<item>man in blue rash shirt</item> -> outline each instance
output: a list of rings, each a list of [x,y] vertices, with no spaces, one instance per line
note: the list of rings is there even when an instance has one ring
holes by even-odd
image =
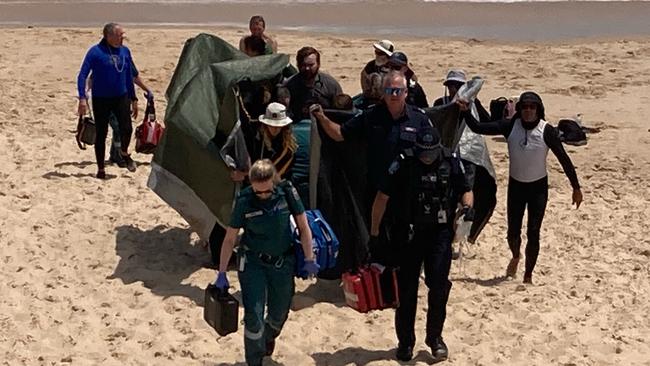
[[[128,153],[128,149],[133,129],[131,124],[130,105],[133,111],[137,114],[137,101],[133,84],[132,57],[129,49],[122,45],[125,32],[119,24],[109,23],[104,26],[102,40],[96,45],[90,48],[85,57],[78,76],[77,83],[79,98],[78,113],[81,117],[88,112],[88,103],[85,88],[86,80],[92,71],[93,77],[92,89],[93,109],[97,131],[95,146],[95,154],[98,167],[97,178],[105,179],[106,175],[104,168],[105,144],[108,128],[109,117],[112,112],[119,122],[121,137],[121,154],[127,164],[127,169],[132,172],[136,169],[135,164]]]

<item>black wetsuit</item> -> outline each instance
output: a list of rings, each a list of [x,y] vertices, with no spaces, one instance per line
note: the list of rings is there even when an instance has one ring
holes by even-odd
[[[508,230],[507,236],[510,249],[514,258],[520,258],[521,230],[524,211],[528,206],[528,216],[525,276],[531,276],[538,257],[540,241],[540,231],[548,198],[548,181],[545,163],[546,155],[541,149],[550,149],[558,159],[573,188],[578,190],[580,186],[575,169],[559,138],[557,129],[541,120],[531,124],[522,123],[517,116],[510,120],[504,120],[478,123],[469,113],[462,113],[469,128],[476,133],[487,135],[503,135],[508,141],[509,149],[513,146],[520,146],[521,150],[511,150],[510,155],[511,163],[507,202]],[[531,160],[526,167],[513,164],[513,160],[521,157],[512,155],[529,148],[537,159],[544,159],[543,167],[539,166],[543,162]],[[523,180],[514,178],[522,175],[529,175],[529,170],[533,171],[537,169],[544,169],[542,176],[534,180]],[[511,141],[511,134],[515,128],[519,129],[519,125],[525,129],[524,138],[519,141]],[[542,137],[544,146],[540,144],[534,144],[533,132],[542,129]]]

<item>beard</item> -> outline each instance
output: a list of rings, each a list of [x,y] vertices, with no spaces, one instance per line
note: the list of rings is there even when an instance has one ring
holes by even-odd
[[[308,70],[304,69],[300,71],[301,75],[306,79],[314,79],[318,73],[319,71],[319,67],[315,68],[312,68]]]

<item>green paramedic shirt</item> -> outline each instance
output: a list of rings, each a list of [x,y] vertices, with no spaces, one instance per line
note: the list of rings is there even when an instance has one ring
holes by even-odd
[[[266,200],[260,200],[255,194],[250,186],[242,190],[237,197],[229,226],[235,228],[245,228],[241,243],[251,250],[257,252],[277,256],[284,254],[292,244],[292,235],[289,225],[289,216],[305,213],[304,207],[295,188],[287,181],[283,181],[275,187],[272,196]]]

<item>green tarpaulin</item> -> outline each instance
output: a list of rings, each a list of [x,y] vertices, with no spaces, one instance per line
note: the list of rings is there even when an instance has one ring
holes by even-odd
[[[235,192],[235,185],[230,178],[230,172],[221,156],[220,151],[237,122],[239,114],[238,85],[250,85],[267,81],[277,82],[289,63],[289,56],[280,54],[250,58],[216,36],[200,34],[186,43],[167,91],[168,105],[165,118],[167,129],[153,159],[148,186],[181,215],[204,240],[208,240],[215,223],[225,226],[228,222]],[[338,270],[353,268],[366,258],[367,232],[363,217],[367,214],[366,169],[365,142],[348,141],[338,144],[315,130],[310,132],[312,124],[308,121],[295,121],[294,131],[300,144],[294,168],[294,181],[307,206],[315,206],[321,210],[341,241]],[[458,128],[458,107],[452,103],[445,106],[426,109],[427,115],[440,130],[444,145],[453,148],[463,130]],[[347,112],[330,111],[328,115],[339,124],[352,116]],[[316,143],[322,139],[322,146]]]
[[[220,149],[238,119],[238,106],[236,92],[238,82],[248,79],[253,82],[275,79],[289,63],[289,56],[280,54],[250,58],[220,38],[206,34],[200,34],[186,42],[166,94],[168,101],[165,119],[167,129],[153,159],[148,186],[180,214],[203,239],[208,239],[215,222],[228,223],[235,187],[230,178],[228,169],[219,154]]]

